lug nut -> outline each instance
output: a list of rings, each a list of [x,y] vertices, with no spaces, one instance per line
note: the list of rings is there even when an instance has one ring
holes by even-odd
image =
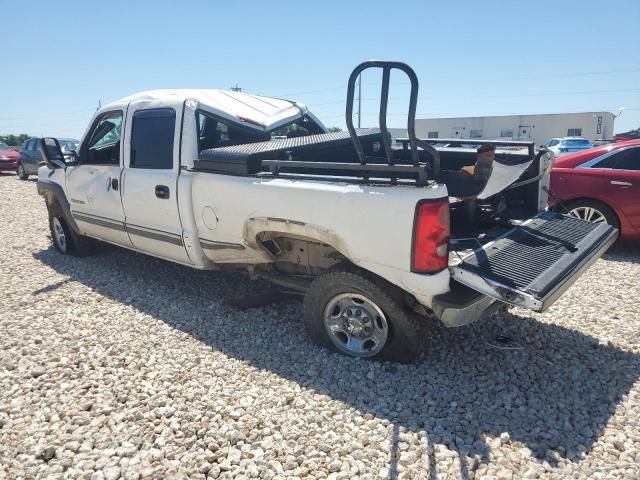
[[[368,317],[364,317],[363,320],[364,323],[368,323],[369,322],[369,318]]]
[[[356,310],[355,315],[358,317],[360,317],[362,313],[361,310],[357,309],[359,310]]]
[[[352,316],[352,311],[351,309],[347,309],[346,313],[348,317],[349,316]]]

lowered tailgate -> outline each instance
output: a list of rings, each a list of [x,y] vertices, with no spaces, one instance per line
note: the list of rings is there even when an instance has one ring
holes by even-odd
[[[460,263],[451,267],[452,278],[457,281],[477,291],[506,303],[541,312],[554,303],[573,282],[615,242],[619,231],[609,225],[593,223],[552,212],[543,212],[491,242],[465,256]]]

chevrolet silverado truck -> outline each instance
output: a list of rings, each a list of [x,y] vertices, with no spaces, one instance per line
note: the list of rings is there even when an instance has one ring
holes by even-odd
[[[607,225],[595,224],[546,210],[548,177],[554,155],[527,142],[455,140],[456,147],[440,147],[447,140],[420,140],[415,133],[418,80],[412,68],[400,62],[369,61],[357,66],[349,78],[346,107],[347,132],[330,133],[304,105],[290,101],[221,90],[154,90],[130,96],[102,107],[95,115],[71,159],[54,138],[41,139],[40,147],[46,164],[39,169],[38,192],[45,197],[53,246],[62,254],[86,255],[99,240],[199,269],[216,270],[245,269],[252,278],[265,278],[288,292],[304,295],[304,328],[313,341],[349,356],[394,361],[412,361],[418,354],[423,323],[439,321],[449,328],[466,325],[510,304],[538,312],[547,309],[616,239],[618,231]],[[369,67],[383,70],[379,129],[354,129],[352,118],[356,76]],[[386,122],[390,73],[394,68],[406,73],[411,83],[406,139],[392,145]]]

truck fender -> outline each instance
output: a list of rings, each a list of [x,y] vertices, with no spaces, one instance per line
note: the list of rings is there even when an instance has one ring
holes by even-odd
[[[45,180],[38,180],[37,185],[37,192],[45,198],[47,205],[57,202],[61,209],[63,215],[66,222],[76,234],[81,235],[82,234],[71,214],[70,205],[62,188],[59,184]]]

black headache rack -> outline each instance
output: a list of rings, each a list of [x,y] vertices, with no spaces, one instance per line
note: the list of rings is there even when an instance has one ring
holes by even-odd
[[[252,175],[269,174],[277,176],[292,175],[318,176],[338,180],[342,177],[359,178],[366,182],[410,182],[418,186],[428,185],[428,167],[433,179],[438,178],[440,160],[438,151],[427,143],[417,139],[415,133],[415,119],[418,90],[418,80],[414,71],[405,63],[384,61],[368,61],[357,66],[350,75],[347,94],[346,119],[348,132],[329,133],[203,150],[194,164],[196,170],[235,175]],[[403,71],[410,79],[411,87],[407,129],[409,138],[406,152],[393,151],[386,122],[390,73],[393,68]],[[355,130],[353,123],[353,105],[356,79],[365,70],[371,68],[381,68],[383,72],[380,111],[380,129]],[[425,151],[418,152],[418,146]],[[427,163],[425,152],[430,159]]]

